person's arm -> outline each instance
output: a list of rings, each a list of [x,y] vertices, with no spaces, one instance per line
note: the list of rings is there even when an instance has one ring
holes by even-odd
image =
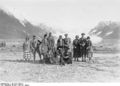
[[[25,51],[25,41],[23,44],[23,51]]]
[[[58,42],[60,41],[58,39],[57,41],[57,48],[59,46]]]
[[[71,39],[69,37],[69,44],[71,44]]]
[[[35,48],[37,48],[38,42],[38,40],[36,40],[35,43]]]
[[[81,47],[81,40],[80,38],[78,42],[79,44]]]
[[[53,36],[53,47],[55,45],[55,41]]]
[[[64,40],[65,39],[62,39],[63,49],[65,45]]]
[[[91,39],[90,42],[90,47],[94,46],[93,45]]]
[[[75,40],[73,40],[73,45],[72,43],[74,49],[75,47]]]
[[[30,48],[32,52],[34,49],[32,45],[32,39],[30,42]]]

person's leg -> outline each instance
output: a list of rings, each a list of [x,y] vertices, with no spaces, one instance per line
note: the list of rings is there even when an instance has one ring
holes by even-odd
[[[47,63],[46,62],[46,54],[44,52],[43,57],[43,64]]]
[[[23,52],[23,59],[25,59],[25,52]]]
[[[84,60],[83,53],[83,49],[81,49],[81,53],[82,63]]]
[[[73,50],[73,55],[74,61],[76,61],[75,50],[74,48]]]
[[[40,60],[38,61],[41,61],[41,54],[39,50],[37,50],[37,52],[39,56]]]
[[[23,57],[26,62],[26,52],[23,52]]]
[[[65,63],[63,57],[60,57],[60,65],[65,65]]]
[[[83,63],[83,58],[82,51],[82,47],[80,47],[80,51],[79,52],[80,54],[79,55]]]
[[[75,57],[76,61],[78,61],[77,54],[77,48],[75,51]]]
[[[31,57],[31,53],[29,52],[28,62],[29,60],[30,62]]]
[[[90,54],[89,57],[89,62],[91,60],[93,56],[93,52],[88,53]]]
[[[87,52],[85,48],[84,51],[84,59],[86,63],[87,56]]]
[[[28,51],[26,51],[25,54],[25,60],[28,61]]]
[[[33,59],[35,63],[36,55],[36,50],[34,50],[33,55]]]
[[[60,65],[65,65],[64,58],[63,60],[64,56],[64,52],[61,48],[60,53]]]

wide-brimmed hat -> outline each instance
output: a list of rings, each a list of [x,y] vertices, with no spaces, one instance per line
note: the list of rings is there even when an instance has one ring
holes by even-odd
[[[36,37],[34,34],[33,37]]]
[[[81,35],[85,35],[85,33],[81,33]]]
[[[87,35],[87,39],[90,39],[89,35],[88,37]]]

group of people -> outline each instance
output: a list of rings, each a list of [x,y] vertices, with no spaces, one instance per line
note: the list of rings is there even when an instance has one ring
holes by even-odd
[[[92,41],[91,42],[89,35],[86,39],[85,37],[85,34],[83,33],[82,32],[81,37],[80,39],[78,35],[77,34],[73,42],[73,53],[74,51],[73,57],[76,58],[74,59],[78,61],[79,59],[77,58],[81,57],[82,59],[82,61],[86,61],[87,57],[90,61],[93,56],[93,52]]]
[[[66,63],[69,64],[71,64],[73,59],[76,61],[79,61],[80,56],[81,57],[83,62],[87,60],[85,59],[89,58],[90,61],[93,55],[92,43],[89,36],[86,38],[85,39],[85,35],[86,34],[82,33],[80,39],[78,35],[76,35],[74,41],[73,39],[73,43],[71,40],[68,36],[68,34],[63,35],[65,36],[63,39],[62,35],[60,35],[57,41],[57,45],[55,42],[54,35],[53,37],[51,31],[49,34],[45,34],[42,40],[37,39],[35,35],[33,37],[31,41],[28,36],[27,38],[26,36],[26,39],[24,43],[23,44],[23,56],[25,60],[29,60],[31,57],[31,53],[33,57],[34,62],[36,58],[36,54],[37,52],[40,58],[40,62],[42,59],[43,63],[46,63],[48,61],[51,63],[59,63],[63,65]],[[40,57],[43,56],[43,58]]]

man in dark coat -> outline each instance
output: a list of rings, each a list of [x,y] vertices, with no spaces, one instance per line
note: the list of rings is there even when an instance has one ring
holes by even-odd
[[[79,36],[77,34],[75,38],[73,41],[73,55],[75,62],[77,60],[78,61],[79,54],[80,50],[79,45]]]
[[[45,34],[43,39],[42,40],[41,49],[41,53],[43,56],[43,63],[49,62],[48,61],[48,45],[47,34]]]
[[[57,50],[62,49],[63,49],[64,43],[64,39],[63,41],[62,35],[60,35],[58,40],[57,41]]]
[[[70,49],[71,40],[70,39],[68,36],[68,34],[65,34],[65,38],[63,39],[64,41],[64,48],[66,52]]]
[[[30,48],[33,55],[33,59],[35,62],[36,54],[37,42],[36,36],[34,35],[32,40],[30,42]]]
[[[71,40],[68,36],[68,34],[65,34],[64,43],[64,61],[69,64],[70,63],[72,63],[72,59],[71,50],[70,52],[71,48]]]
[[[62,37],[62,35],[60,35],[57,41],[57,50],[60,57],[60,65],[64,65],[63,54],[64,50],[63,52],[64,42],[64,41]]]
[[[82,32],[81,37],[79,40],[80,52],[80,57],[82,57],[82,61],[87,61],[85,59],[85,55],[86,51],[85,50],[86,38],[84,37],[85,35],[85,33],[83,33]]]

